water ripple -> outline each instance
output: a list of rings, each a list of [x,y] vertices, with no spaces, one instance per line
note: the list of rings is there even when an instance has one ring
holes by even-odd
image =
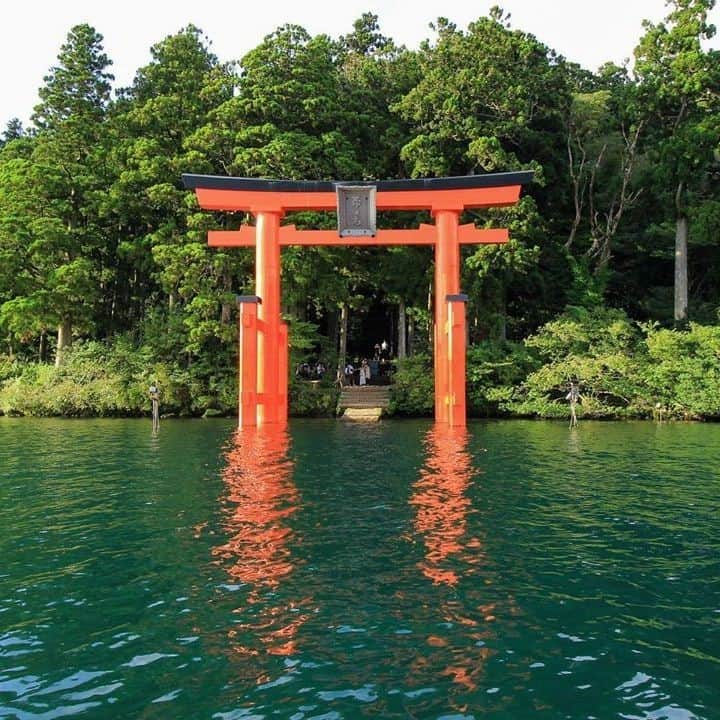
[[[293,423],[288,434],[233,434],[231,422],[166,422],[155,439],[144,421],[0,421],[0,718],[48,718],[70,714],[90,718],[393,718],[719,718],[717,686],[720,638],[720,426],[582,423],[577,432],[555,423],[477,423],[464,432],[446,433],[420,422],[384,423],[368,427],[326,421]]]

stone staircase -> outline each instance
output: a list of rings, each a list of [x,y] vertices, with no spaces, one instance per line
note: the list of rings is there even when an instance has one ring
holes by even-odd
[[[373,421],[379,420],[384,410],[388,407],[390,398],[390,386],[365,385],[367,386],[347,386],[343,388],[338,404],[338,414],[348,420]]]

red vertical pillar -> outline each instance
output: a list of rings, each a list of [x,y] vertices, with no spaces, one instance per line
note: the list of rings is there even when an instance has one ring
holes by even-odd
[[[448,308],[448,324],[447,328],[449,352],[448,365],[449,374],[448,383],[448,424],[452,427],[466,427],[466,338],[465,305],[468,296],[461,294],[447,296],[446,300]]]
[[[459,210],[434,210],[437,233],[435,248],[435,314],[434,347],[435,409],[435,420],[439,423],[449,423],[450,379],[450,348],[448,328],[448,303],[446,299],[448,295],[455,295],[459,294],[460,276],[460,257],[458,231]]]
[[[287,423],[288,414],[288,356],[289,352],[288,341],[288,327],[286,323],[280,323],[280,335],[279,346],[280,350],[279,357],[279,365],[278,369],[279,375],[279,424]]]
[[[280,311],[280,254],[279,233],[281,210],[275,211],[258,211],[256,217],[256,293],[260,298],[261,302],[258,313],[260,330],[258,342],[258,388],[259,398],[257,421],[259,425],[284,423],[287,417],[281,417],[282,408],[280,398]]]
[[[239,309],[239,397],[238,412],[239,427],[248,427],[257,425],[257,351],[258,329],[257,318],[258,300],[257,296],[241,296],[237,298]]]

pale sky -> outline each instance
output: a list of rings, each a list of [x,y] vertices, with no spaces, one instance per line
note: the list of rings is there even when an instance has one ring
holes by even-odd
[[[334,37],[350,32],[354,20],[367,10],[379,15],[381,31],[398,42],[414,49],[424,38],[433,37],[428,25],[441,14],[463,29],[471,21],[487,13],[491,5],[499,5],[512,14],[512,27],[531,33],[564,56],[592,70],[608,60],[620,63],[631,55],[642,32],[642,19],[662,20],[667,12],[664,0],[411,0],[299,0],[233,1],[207,0],[125,0],[116,3],[105,0],[14,0],[4,8],[0,42],[0,132],[14,116],[26,123],[37,100],[37,93],[71,27],[86,21],[104,36],[104,49],[113,62],[111,70],[116,78],[116,88],[131,84],[135,71],[150,60],[150,46],[191,23],[201,28],[212,42],[212,49],[222,61],[239,59],[278,26],[287,23],[302,24],[311,34],[326,33]],[[720,26],[720,9],[716,7],[710,20]]]

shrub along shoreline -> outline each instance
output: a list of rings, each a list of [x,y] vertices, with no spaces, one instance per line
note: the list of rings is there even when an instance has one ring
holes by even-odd
[[[468,411],[471,416],[545,418],[568,418],[568,405],[565,398],[570,380],[577,379],[582,397],[579,416],[600,419],[641,419],[659,415],[665,419],[720,420],[720,327],[691,324],[682,330],[660,328],[657,324],[633,322],[621,310],[572,307],[521,343],[485,343],[469,348],[467,365],[468,383]],[[429,358],[411,358],[399,368],[394,385],[394,411],[399,414],[425,414],[432,410],[432,372]]]
[[[579,417],[603,419],[649,418],[659,414],[665,419],[720,420],[720,327],[691,324],[682,331],[632,321],[621,310],[571,308],[521,343],[488,341],[468,348],[468,414],[475,417],[567,418],[568,408],[565,396],[570,379],[579,380],[582,397]],[[62,368],[0,356],[0,413],[13,416],[128,417],[147,415],[151,409],[147,390],[153,380],[161,388],[163,414],[185,417],[233,416],[236,412],[237,380],[233,362],[222,366],[182,368],[177,362],[161,360],[122,342],[110,343],[94,341],[76,345]],[[392,391],[390,414],[397,417],[432,416],[433,407],[432,361],[428,355],[418,355],[399,362]],[[330,382],[318,384],[292,380],[290,388],[290,412],[295,417],[333,416],[339,395]]]

